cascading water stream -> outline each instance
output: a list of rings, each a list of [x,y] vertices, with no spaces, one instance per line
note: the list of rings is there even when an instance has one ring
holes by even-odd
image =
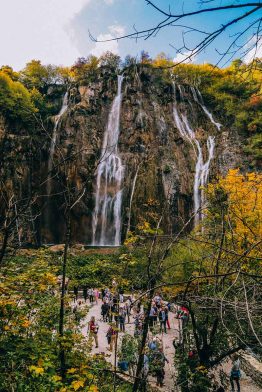
[[[57,114],[55,118],[55,122],[53,130],[50,148],[50,151],[48,163],[48,172],[47,187],[47,191],[48,197],[51,193],[51,173],[53,166],[53,160],[56,144],[58,127],[62,116],[66,111],[68,107],[68,92],[66,92],[64,96],[62,106],[59,113]]]
[[[199,90],[192,86],[191,85],[191,89],[193,97],[196,103],[198,103],[201,107],[207,116],[210,120],[216,127],[219,131],[222,126],[223,125],[219,123],[214,120],[212,113],[210,113],[204,104],[202,96]]]
[[[92,222],[92,230],[93,236],[92,245],[97,246],[119,246],[121,238],[121,219],[122,191],[121,187],[124,170],[118,151],[118,146],[120,118],[122,95],[121,91],[123,76],[118,76],[118,89],[117,94],[113,102],[109,117],[107,127],[104,136],[102,150],[99,164],[97,170],[96,186],[95,205]]]
[[[175,100],[173,108],[173,114],[176,126],[182,137],[188,140],[193,146],[196,156],[196,160],[194,184],[194,193],[193,191],[194,202],[195,224],[196,224],[201,220],[202,216],[201,210],[204,204],[204,193],[202,188],[207,184],[211,162],[214,156],[215,140],[214,136],[208,136],[207,141],[207,149],[208,157],[205,163],[204,161],[203,154],[201,145],[187,117],[186,113],[182,113],[179,109],[176,100],[176,87],[174,83],[174,92]],[[201,107],[210,120],[219,130],[221,126],[221,124],[215,122],[211,113],[207,109],[203,103],[202,97],[199,91],[191,87],[192,94],[194,99]],[[184,87],[178,86],[179,94],[180,92],[181,101],[185,101]],[[201,100],[197,97],[201,97]]]

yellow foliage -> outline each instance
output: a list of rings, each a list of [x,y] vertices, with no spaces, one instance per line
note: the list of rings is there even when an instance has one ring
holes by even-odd
[[[237,241],[239,249],[245,249],[260,240],[262,236],[262,174],[254,173],[241,174],[238,169],[234,170],[229,170],[229,171],[226,177],[222,178],[215,184],[209,184],[207,191],[208,195],[214,196],[217,189],[223,190],[227,197],[227,213],[225,217],[226,222],[229,223],[234,234],[234,240]]]
[[[61,381],[62,380],[61,376],[55,375],[51,378],[56,382]]]
[[[37,374],[38,375],[42,375],[44,372],[44,368],[42,367],[38,367],[33,365],[29,367],[30,372],[33,373]]]
[[[22,327],[27,328],[31,325],[31,322],[28,320],[24,320],[22,324],[21,325]]]
[[[91,385],[88,390],[90,392],[97,392],[100,390],[96,387],[98,386],[92,385]]]
[[[75,368],[71,368],[67,370],[68,375],[69,374],[72,374],[76,372],[78,370]]]
[[[71,385],[75,391],[76,391],[82,387],[84,387],[84,381],[82,380],[76,380],[78,381],[73,381]]]

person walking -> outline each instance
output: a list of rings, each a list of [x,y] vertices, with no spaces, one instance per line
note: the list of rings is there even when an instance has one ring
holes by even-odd
[[[160,333],[162,333],[164,328],[164,332],[167,333],[166,326],[166,314],[165,309],[163,306],[159,312],[159,315],[158,315],[160,323]]]
[[[109,300],[108,305],[108,319],[111,324],[113,317],[113,304],[112,300]]]
[[[164,371],[165,363],[165,362],[169,363],[169,362],[165,356],[162,349],[160,348],[161,349],[153,350],[151,353],[151,358],[149,358],[149,361],[151,369],[152,375],[156,377],[157,381],[157,386],[163,387],[164,385],[165,369]]]
[[[157,312],[153,304],[152,304],[149,315],[149,326],[150,330],[152,330],[155,324],[155,317],[157,316]]]
[[[128,319],[128,323],[130,323],[131,307],[131,301],[129,296],[125,304],[127,319]]]
[[[103,318],[103,321],[106,322],[108,321],[108,317],[109,307],[108,303],[105,302],[105,300],[102,304],[101,309],[101,314]]]
[[[231,391],[233,392],[235,391],[234,386],[234,381],[235,383],[237,388],[237,392],[240,392],[240,380],[241,376],[240,365],[240,360],[238,356],[235,356],[231,371],[230,377]]]
[[[109,351],[113,351],[114,345],[115,347],[116,337],[117,332],[116,330],[112,325],[112,323],[109,327],[109,328],[106,335],[108,343],[110,347],[109,346]]]
[[[120,307],[119,316],[120,331],[123,332],[125,332],[125,323],[126,313],[124,308],[122,307]]]
[[[169,319],[168,315],[169,317],[169,310],[168,306],[165,306],[165,312],[166,320],[166,324],[169,330],[170,328],[171,330]]]
[[[96,321],[95,322],[95,318],[96,317],[92,316],[90,321],[89,322],[89,329],[91,337],[94,339],[96,346],[94,347],[98,348],[98,331],[99,327]]]
[[[89,291],[89,294],[90,304],[93,304],[94,300],[94,291],[92,287]]]
[[[88,297],[88,293],[87,286],[83,286],[83,296],[85,303],[87,301]]]
[[[94,297],[96,305],[98,304],[99,295],[99,291],[96,287],[94,290]]]
[[[78,298],[78,286],[74,286],[73,288],[74,294],[74,301],[76,302]]]

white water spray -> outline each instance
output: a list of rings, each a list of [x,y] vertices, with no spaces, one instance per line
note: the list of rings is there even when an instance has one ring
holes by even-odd
[[[174,84],[174,92],[175,100],[173,108],[173,114],[176,126],[183,138],[188,140],[193,146],[196,156],[196,162],[193,194],[194,202],[195,224],[196,224],[202,219],[202,213],[201,211],[204,205],[204,194],[203,187],[207,184],[211,162],[214,156],[215,140],[214,136],[208,136],[207,141],[207,150],[208,156],[206,162],[204,162],[203,154],[201,145],[187,117],[186,113],[182,113],[179,109],[176,100],[176,89]],[[194,99],[202,108],[212,123],[220,130],[221,124],[215,122],[212,115],[204,105],[200,92],[191,87],[192,94]],[[184,90],[180,85],[178,88],[182,101],[185,101]],[[201,101],[197,98],[201,96]]]
[[[92,245],[97,246],[119,246],[121,239],[121,218],[122,196],[122,191],[121,187],[124,170],[118,151],[118,146],[120,118],[122,95],[121,91],[123,76],[118,76],[118,89],[117,94],[113,102],[109,117],[107,127],[104,136],[101,156],[97,171],[95,205],[92,222],[92,230],[93,236]]]
[[[50,151],[48,163],[48,172],[47,187],[47,191],[48,197],[51,193],[51,173],[53,166],[53,159],[55,151],[57,136],[58,127],[62,116],[66,111],[68,107],[68,92],[66,92],[64,96],[62,106],[59,113],[57,114],[55,118],[55,122],[53,130],[50,148]]]
[[[219,123],[214,120],[212,113],[208,111],[208,110],[204,104],[202,96],[199,90],[191,86],[191,89],[193,97],[196,103],[198,103],[201,107],[207,116],[210,120],[216,127],[219,131],[222,126],[223,125]]]

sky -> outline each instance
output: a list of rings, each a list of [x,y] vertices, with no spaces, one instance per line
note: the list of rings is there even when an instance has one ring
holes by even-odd
[[[175,29],[171,27],[160,31],[157,36],[149,39],[137,41],[133,39],[98,43],[90,39],[89,32],[100,40],[105,40],[128,33],[134,32],[134,28],[139,29],[149,28],[162,21],[163,17],[143,0],[2,0],[0,19],[0,65],[11,65],[16,71],[24,68],[27,62],[33,59],[41,60],[43,64],[72,65],[78,57],[85,57],[91,54],[99,56],[108,50],[118,54],[123,58],[128,54],[138,56],[141,50],[146,50],[153,57],[162,51],[179,62],[187,53],[187,49],[178,54],[176,50],[182,47],[182,28]],[[224,23],[231,17],[237,16],[239,11],[227,11],[214,15],[202,15],[189,19],[190,26],[204,28],[207,32]],[[230,41],[229,33],[226,33],[204,52],[196,56],[193,61],[199,63],[210,62],[215,64],[219,56],[217,51],[222,51]],[[158,0],[154,0],[155,4],[166,10],[171,6],[171,11],[182,9],[183,3],[187,11],[199,5],[199,0]],[[196,33],[186,34],[187,44],[193,46],[199,37]],[[231,35],[246,27],[246,22],[233,27],[230,31]],[[245,0],[214,0],[214,3],[225,4],[235,1],[239,4]],[[262,56],[262,45],[260,45],[257,56]],[[251,28],[243,37],[248,38],[252,32]]]

